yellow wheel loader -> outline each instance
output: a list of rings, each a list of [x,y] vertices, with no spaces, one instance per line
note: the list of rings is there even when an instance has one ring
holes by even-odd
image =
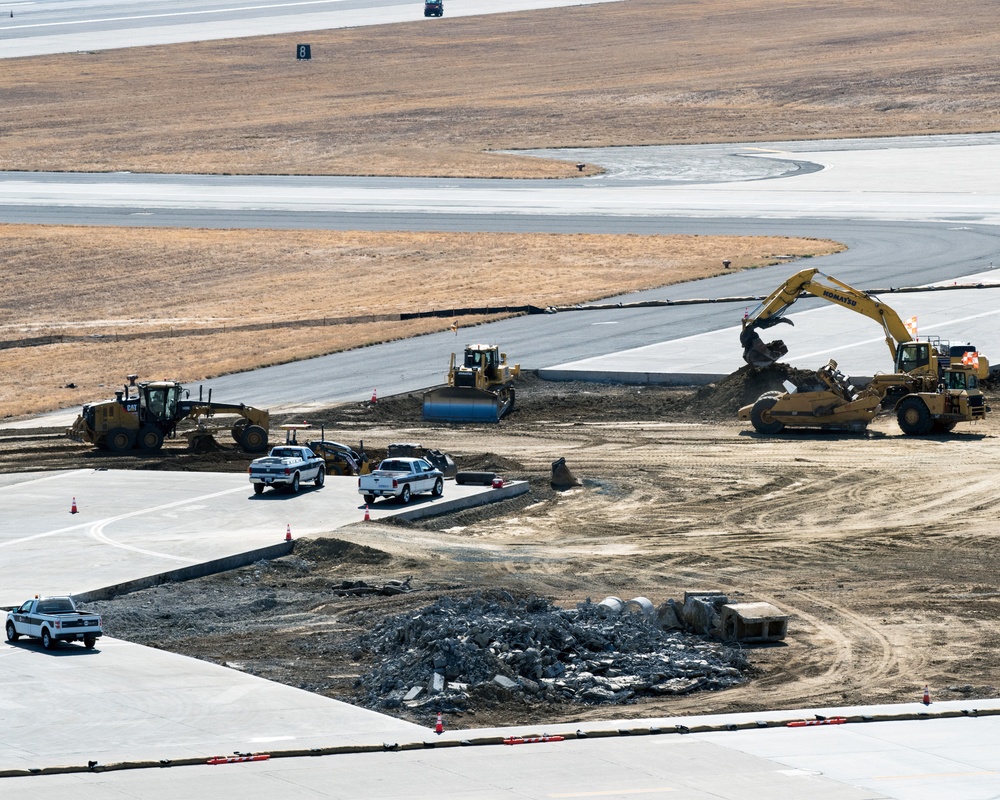
[[[467,346],[464,352],[464,359],[461,365],[456,365],[456,354],[452,353],[447,379],[447,385],[430,390],[423,396],[423,419],[431,421],[460,422],[497,422],[514,408],[515,396],[513,381],[520,373],[520,365],[508,365],[506,353],[500,353],[497,345],[476,344]]]
[[[184,420],[195,420],[196,428],[183,434],[193,449],[225,426],[209,427],[204,421],[219,414],[226,415],[236,414],[240,417],[229,429],[233,438],[244,450],[254,453],[266,451],[268,444],[269,412],[245,405],[213,402],[210,389],[206,402],[199,393],[199,400],[189,399],[189,392],[177,381],[137,382],[137,375],[129,375],[129,383],[113,399],[84,405],[81,413],[67,434],[71,439],[88,442],[99,448],[119,453],[137,449],[145,453],[157,452],[166,438],[177,436],[177,424]]]

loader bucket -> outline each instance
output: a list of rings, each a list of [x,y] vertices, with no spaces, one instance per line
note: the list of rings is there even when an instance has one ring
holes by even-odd
[[[423,419],[430,421],[496,423],[509,409],[512,404],[512,397],[503,396],[484,390],[471,388],[443,387],[429,391],[424,394],[423,409]]]

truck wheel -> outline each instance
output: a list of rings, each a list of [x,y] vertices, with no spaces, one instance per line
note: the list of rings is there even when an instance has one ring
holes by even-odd
[[[293,494],[299,492],[300,486],[300,478],[299,473],[296,472],[293,477],[290,486],[290,490]]]
[[[8,621],[6,625],[6,632],[7,640],[11,642],[16,642],[20,638],[20,634],[18,633],[14,624],[12,621]]]
[[[759,397],[752,407],[750,415],[753,426],[759,433],[768,434],[776,434],[783,430],[785,424],[772,416],[771,409],[776,405],[778,401],[776,397],[765,397]]]
[[[262,494],[265,489],[265,484],[260,483],[253,484],[254,493],[258,495]]]
[[[84,634],[84,645],[87,649],[91,649],[95,646],[97,638],[94,634]]]
[[[325,480],[325,468],[321,466],[319,470],[315,479],[314,484],[318,489],[324,486]]]
[[[41,642],[44,649],[49,650],[55,649],[56,641],[47,628],[43,628],[41,634]]]
[[[256,425],[248,425],[243,431],[240,440],[240,444],[243,449],[249,452],[262,452],[267,449],[268,439],[268,433],[263,427]]]
[[[433,496],[437,497],[441,497],[443,493],[443,482],[442,478],[438,478],[435,483],[432,492]]]
[[[138,440],[140,451],[144,453],[150,453],[155,452],[161,449],[163,442],[163,434],[157,427],[149,425],[144,427],[140,432]]]
[[[375,495],[368,494],[364,495],[364,500],[367,505],[372,505],[376,499]]]
[[[112,452],[118,453],[128,451],[132,449],[135,443],[135,432],[122,427],[111,429],[107,435],[106,439],[107,449]]]
[[[932,433],[945,434],[951,432],[957,424],[958,422],[942,420],[934,420],[932,424]]]
[[[399,502],[404,505],[410,502],[411,495],[411,491],[409,485],[404,485],[404,486],[399,496]]]
[[[932,422],[929,410],[921,398],[915,396],[911,396],[903,399],[897,408],[897,423],[905,435],[923,435],[931,431]]]

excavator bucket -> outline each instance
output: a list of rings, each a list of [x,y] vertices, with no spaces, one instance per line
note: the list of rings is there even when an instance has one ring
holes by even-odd
[[[745,362],[751,366],[759,368],[766,368],[778,362],[788,351],[787,347],[782,340],[776,340],[766,344],[762,340],[758,335],[754,335],[745,347],[743,357]]]
[[[480,389],[461,387],[442,387],[425,392],[423,400],[423,419],[429,421],[495,423],[513,407],[513,390],[496,393]]]

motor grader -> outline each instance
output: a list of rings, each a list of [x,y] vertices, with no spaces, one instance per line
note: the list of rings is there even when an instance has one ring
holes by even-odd
[[[69,438],[90,443],[101,449],[119,453],[137,449],[144,453],[156,452],[162,447],[164,439],[177,436],[177,424],[187,419],[196,422],[194,429],[182,433],[192,449],[197,449],[226,426],[210,426],[204,421],[217,415],[236,415],[240,418],[228,429],[233,439],[245,450],[252,453],[265,452],[268,446],[269,412],[246,405],[214,402],[209,389],[207,401],[200,390],[198,400],[190,400],[190,393],[179,382],[170,380],[137,382],[137,375],[128,375],[129,383],[115,393],[115,399],[86,404],[72,427],[66,431]]]
[[[909,435],[950,432],[959,422],[981,421],[989,410],[979,389],[978,367],[971,364],[958,364],[943,370],[941,376],[913,373],[877,374],[865,389],[857,390],[839,370],[836,361],[832,360],[817,372],[815,383],[808,381],[785,387],[790,390],[766,392],[753,403],[738,410],[739,420],[749,421],[760,434],[776,434],[788,427],[809,427],[855,431],[862,431],[881,412],[893,412],[903,433]]]
[[[465,347],[463,364],[456,366],[456,354],[452,352],[446,385],[425,392],[423,399],[423,419],[433,421],[460,422],[497,422],[514,408],[515,390],[512,382],[520,373],[520,364],[507,365],[507,354],[499,352],[498,345],[476,344]]]

